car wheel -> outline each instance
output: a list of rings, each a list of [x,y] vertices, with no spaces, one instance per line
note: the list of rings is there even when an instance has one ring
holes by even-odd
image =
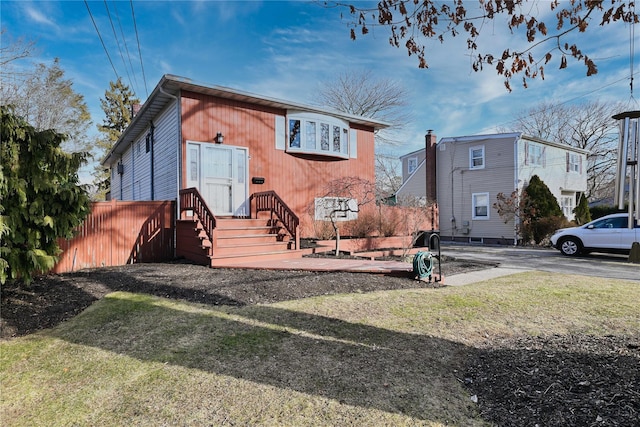
[[[579,239],[573,237],[569,237],[562,240],[559,245],[560,252],[564,255],[569,256],[576,256],[580,254],[582,250],[582,245]]]

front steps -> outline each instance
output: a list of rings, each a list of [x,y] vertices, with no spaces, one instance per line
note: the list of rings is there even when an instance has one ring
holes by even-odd
[[[216,218],[216,227],[213,231],[213,241],[210,240],[200,222],[194,217],[178,220],[176,226],[176,255],[202,265],[207,265],[211,267],[224,267],[256,261],[263,261],[302,258],[303,252],[293,248],[294,244],[290,241],[286,232],[275,220],[261,219]]]

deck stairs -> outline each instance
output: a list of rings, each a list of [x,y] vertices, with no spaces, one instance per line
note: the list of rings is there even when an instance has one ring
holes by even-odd
[[[255,261],[291,259],[302,257],[302,251],[294,249],[288,235],[282,231],[282,227],[278,225],[278,221],[269,219],[217,218],[217,224],[214,234],[214,243],[209,239],[200,222],[196,217],[178,220],[176,225],[177,249],[177,256],[183,257],[199,264],[215,267],[222,267]]]
[[[214,217],[203,204],[197,191],[191,190],[191,194],[187,194],[185,189],[182,206],[193,207],[195,209],[183,209],[176,223],[176,255],[202,265],[213,267],[225,267],[257,261],[293,259],[303,257],[303,252],[296,247],[297,242],[278,217],[271,211],[261,211],[253,209],[252,218]]]

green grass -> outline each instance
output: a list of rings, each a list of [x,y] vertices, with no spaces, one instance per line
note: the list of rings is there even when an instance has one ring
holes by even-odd
[[[637,334],[640,329],[640,287],[637,282],[592,279],[580,276],[525,273],[467,286],[328,296],[244,308],[214,307],[121,292],[112,293],[75,318],[50,330],[0,343],[0,417],[4,426],[237,425],[390,425],[455,425],[462,426],[485,425],[457,377],[467,355],[488,336],[567,334]]]

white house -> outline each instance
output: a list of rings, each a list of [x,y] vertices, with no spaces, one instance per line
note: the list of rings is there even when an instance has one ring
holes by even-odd
[[[533,175],[538,175],[556,198],[568,220],[575,218],[572,212],[580,198],[587,188],[586,163],[587,151],[554,142],[546,141],[519,133],[496,134],[441,138],[437,144],[435,136],[428,134],[425,149],[413,152],[401,157],[403,165],[403,184],[397,193],[398,199],[408,196],[426,197],[438,203],[440,220],[439,229],[442,240],[485,243],[512,243],[517,240],[516,225],[513,220],[505,223],[492,206],[497,200],[497,194],[502,193],[508,196],[515,190],[519,192],[526,186]],[[417,160],[417,165],[411,174],[404,176],[413,166]]]

